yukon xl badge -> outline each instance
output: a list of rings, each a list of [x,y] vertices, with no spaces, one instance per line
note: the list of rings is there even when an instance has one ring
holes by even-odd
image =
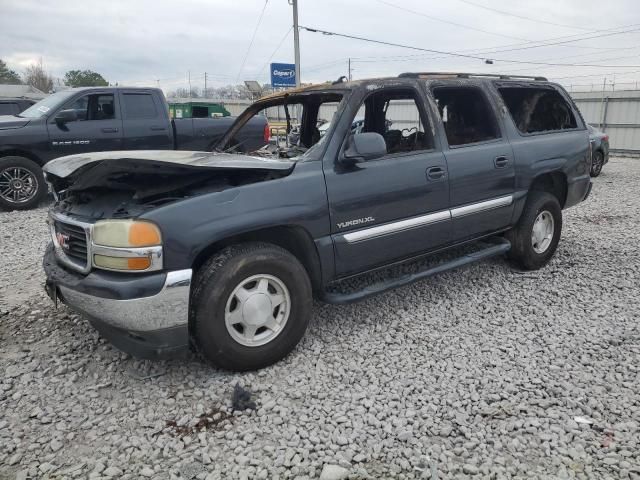
[[[338,223],[337,227],[341,229],[357,225],[369,223],[375,221],[375,217],[366,217],[364,218],[360,218]]]

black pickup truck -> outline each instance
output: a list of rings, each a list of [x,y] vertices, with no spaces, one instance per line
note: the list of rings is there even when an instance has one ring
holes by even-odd
[[[54,158],[77,153],[122,150],[197,150],[210,151],[235,120],[235,117],[170,119],[168,106],[161,90],[152,88],[88,87],[67,90],[53,94],[20,113],[0,116],[0,209],[28,209],[36,206],[47,191],[41,168],[44,164]],[[265,117],[255,117],[239,140],[241,149],[255,149],[269,142],[269,128]]]
[[[78,155],[54,160],[44,168],[58,199],[49,214],[52,243],[43,258],[50,297],[86,315],[100,333],[121,349],[148,357],[194,348],[218,366],[240,370],[260,368],[287,355],[303,336],[312,312],[312,298],[331,303],[353,302],[437,273],[503,253],[523,269],[538,269],[547,264],[557,249],[562,227],[562,211],[586,199],[591,190],[589,133],[579,111],[563,88],[538,77],[496,77],[466,74],[409,73],[398,77],[319,85],[278,94],[258,101],[240,116],[215,149],[220,152],[235,144],[249,120],[267,109],[284,111],[290,133],[293,117],[302,119],[295,145],[288,138],[250,153],[133,152]],[[317,118],[332,119],[323,136],[319,133]],[[362,128],[352,129],[355,118],[363,118]]]

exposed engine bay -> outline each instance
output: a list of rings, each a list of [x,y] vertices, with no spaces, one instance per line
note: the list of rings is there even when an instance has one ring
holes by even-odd
[[[45,166],[46,178],[52,189],[57,201],[55,210],[94,219],[131,217],[150,209],[198,195],[220,191],[235,187],[284,177],[290,174],[296,163],[285,161],[273,161],[247,156],[201,152],[183,152],[145,151],[141,152],[108,152],[65,157],[51,162]]]

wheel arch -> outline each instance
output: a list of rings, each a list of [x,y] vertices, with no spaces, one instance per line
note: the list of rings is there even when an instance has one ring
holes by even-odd
[[[192,267],[195,272],[214,254],[229,246],[241,243],[256,242],[261,242],[273,244],[285,249],[297,258],[306,270],[315,293],[321,291],[323,283],[321,261],[315,243],[307,230],[300,226],[290,225],[281,225],[253,230],[229,236],[211,243],[199,251],[192,262]]]
[[[17,156],[26,158],[33,161],[41,167],[46,163],[39,157],[32,152],[27,150],[21,149],[20,148],[8,147],[10,148],[0,149],[0,158],[11,156]]]
[[[568,182],[566,174],[560,171],[553,171],[540,174],[534,178],[530,186],[529,191],[544,191],[556,196],[561,207],[564,208],[566,203],[568,190]]]

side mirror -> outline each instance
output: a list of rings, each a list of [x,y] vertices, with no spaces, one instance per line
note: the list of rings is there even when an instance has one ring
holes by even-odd
[[[346,148],[343,155],[344,160],[348,163],[353,163],[364,162],[380,158],[387,154],[386,144],[384,138],[379,133],[372,132],[354,134],[349,137]]]
[[[73,122],[78,120],[78,116],[76,111],[72,109],[66,109],[68,110],[63,110],[57,113],[55,117],[55,122],[59,124],[64,124],[69,122]]]

